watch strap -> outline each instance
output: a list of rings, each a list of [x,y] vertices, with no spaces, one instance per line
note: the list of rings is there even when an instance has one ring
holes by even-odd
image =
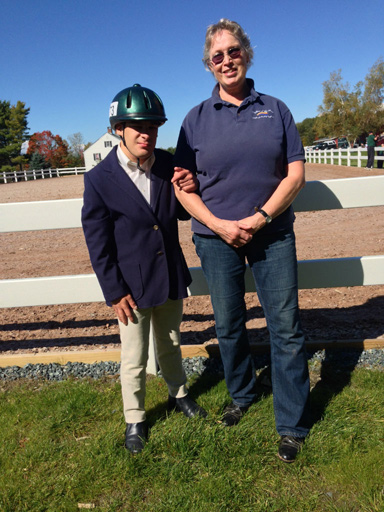
[[[258,209],[260,208],[255,207],[255,211],[260,213],[265,217],[267,224],[271,222],[272,221],[272,217],[266,213],[263,209]]]

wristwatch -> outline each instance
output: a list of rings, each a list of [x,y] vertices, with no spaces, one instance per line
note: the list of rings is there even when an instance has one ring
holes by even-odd
[[[266,221],[266,224],[268,224],[272,222],[272,217],[266,213],[263,209],[258,209],[260,208],[255,207],[255,211],[261,213],[264,217]]]

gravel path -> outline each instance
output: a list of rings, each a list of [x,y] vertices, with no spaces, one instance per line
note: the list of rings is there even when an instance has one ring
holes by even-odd
[[[70,377],[75,378],[89,378],[96,379],[108,376],[119,376],[120,368],[120,363],[112,362],[102,362],[91,364],[69,362],[64,365],[54,363],[46,364],[28,364],[23,367],[13,366],[0,369],[0,380],[35,379],[42,379],[52,381],[61,381]],[[326,362],[328,366],[332,366],[337,372],[344,371],[351,371],[355,368],[361,368],[384,371],[384,349],[371,349],[363,351],[350,350],[346,351],[327,351],[323,350],[308,354],[309,367],[315,369],[322,365]],[[183,365],[188,377],[195,375],[202,375],[208,373],[224,373],[220,358],[193,357],[183,359]],[[255,366],[258,371],[268,368],[270,360],[268,355],[259,355],[255,360]]]

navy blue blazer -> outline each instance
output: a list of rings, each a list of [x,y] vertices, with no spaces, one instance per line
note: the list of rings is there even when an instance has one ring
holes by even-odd
[[[108,305],[114,300],[131,293],[139,309],[164,304],[167,299],[179,299],[187,296],[187,287],[192,280],[179,243],[177,219],[189,219],[188,215],[177,201],[170,181],[173,175],[173,162],[172,155],[162,150],[155,149],[155,162],[151,170],[151,204],[150,206],[119,164],[115,147],[102,162],[84,175],[84,202],[82,210],[82,225],[92,265]]]

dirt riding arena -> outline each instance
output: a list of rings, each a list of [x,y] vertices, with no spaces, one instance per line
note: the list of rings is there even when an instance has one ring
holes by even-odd
[[[113,315],[113,311],[102,303],[81,304],[0,309],[0,354],[115,348],[119,346],[118,327]],[[308,340],[343,340],[384,338],[384,286],[361,287],[307,290],[300,290],[300,304],[304,326]],[[298,213],[295,225],[299,259],[333,258],[384,254],[384,207],[373,207],[345,210]],[[83,274],[92,272],[81,228],[61,230],[1,234],[0,259],[0,279],[10,279],[34,277]],[[0,202],[12,202],[75,198],[83,196],[83,176],[65,177],[0,185]],[[208,297],[192,297],[185,300],[184,319],[182,326],[182,343],[186,345],[216,343],[212,310]],[[382,174],[377,170],[369,171],[364,169],[314,164],[306,164],[307,181],[353,177]],[[248,315],[248,325],[251,341],[266,341],[268,337],[262,312],[256,294],[251,293],[247,295]],[[200,266],[191,241],[190,222],[180,223],[180,239],[189,266]]]

